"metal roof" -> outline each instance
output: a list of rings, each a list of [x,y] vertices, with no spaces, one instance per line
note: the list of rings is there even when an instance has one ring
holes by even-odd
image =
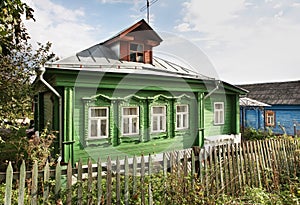
[[[250,106],[248,107],[268,107],[271,106],[265,103],[261,102],[260,102],[256,100],[250,98],[244,97],[242,98],[240,98],[240,106],[246,107]]]
[[[107,47],[101,44],[97,44],[74,55],[55,62],[48,62],[45,67],[53,68],[57,68],[71,70],[84,70],[88,71],[109,72],[128,73],[149,74],[165,76],[182,77],[199,79],[208,80],[215,80],[207,76],[201,74],[193,70],[174,63],[159,57],[153,56],[153,64],[148,64],[136,62],[132,62],[119,60],[115,53]]]

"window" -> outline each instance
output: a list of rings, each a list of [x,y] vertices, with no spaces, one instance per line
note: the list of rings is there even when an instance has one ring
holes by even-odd
[[[166,107],[164,106],[153,106],[151,109],[151,131],[154,132],[165,132],[166,130]]]
[[[91,139],[103,138],[107,138],[108,136],[108,112],[108,108],[106,107],[93,107],[89,108],[89,119],[88,124],[89,122],[89,132],[88,137]]]
[[[181,129],[187,129],[189,125],[189,120],[188,105],[177,105],[176,108],[176,129],[180,130]]]
[[[130,135],[139,134],[139,111],[138,107],[126,107],[122,108],[122,134],[125,135]]]
[[[273,111],[266,111],[266,115],[265,122],[266,126],[275,126],[275,112]]]
[[[130,61],[135,62],[144,62],[144,49],[142,44],[137,44],[131,43],[130,46]]]
[[[216,125],[220,125],[224,124],[224,103],[222,102],[215,102],[214,105],[214,124]]]

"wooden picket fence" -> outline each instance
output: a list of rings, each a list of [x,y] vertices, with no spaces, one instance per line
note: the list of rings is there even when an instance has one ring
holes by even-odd
[[[255,187],[261,187],[267,190],[279,189],[282,184],[300,177],[300,144],[298,140],[274,139],[259,141],[249,141],[238,144],[229,144],[210,147],[201,150],[191,149],[178,152],[163,153],[158,161],[154,155],[129,158],[125,157],[124,161],[118,159],[113,161],[109,158],[104,162],[99,158],[95,165],[89,159],[86,165],[80,160],[73,168],[70,162],[66,167],[59,164],[52,170],[48,163],[43,170],[39,170],[36,162],[31,171],[27,171],[24,162],[20,168],[20,172],[14,172],[10,162],[5,175],[0,173],[0,180],[5,177],[6,182],[4,204],[10,205],[13,201],[19,204],[48,204],[52,200],[59,200],[55,203],[60,204],[60,200],[65,204],[130,204],[134,199],[141,204],[155,204],[155,182],[151,180],[152,176],[163,178],[174,177],[173,173],[181,180],[183,193],[176,193],[185,195],[188,187],[194,188],[197,183],[203,187],[203,196],[223,194],[238,195],[246,186]]]

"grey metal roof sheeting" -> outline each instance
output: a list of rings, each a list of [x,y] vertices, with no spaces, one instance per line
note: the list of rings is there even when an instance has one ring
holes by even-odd
[[[98,44],[89,48],[77,53],[76,55],[68,57],[58,61],[46,64],[46,67],[73,70],[82,70],[104,72],[134,73],[159,75],[166,76],[183,77],[200,79],[209,80],[213,80],[213,78],[203,75],[193,70],[179,65],[166,60],[159,57],[153,56],[153,64],[148,64],[135,62],[123,61],[118,59],[118,58],[112,50],[105,46],[100,44]]]
[[[268,107],[271,106],[265,103],[261,102],[260,102],[256,100],[250,98],[244,97],[242,98],[240,98],[240,106],[249,107],[247,106],[252,107]]]

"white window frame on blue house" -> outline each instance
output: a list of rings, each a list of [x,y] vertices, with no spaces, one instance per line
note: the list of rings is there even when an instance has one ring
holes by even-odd
[[[275,112],[271,110],[267,110],[266,113],[266,124],[265,122],[266,126],[271,126],[269,127],[275,126]]]
[[[214,125],[222,125],[226,122],[224,122],[225,120],[225,116],[224,118],[225,113],[224,102],[214,102]]]
[[[189,127],[189,106],[186,104],[179,104],[181,105],[176,105],[176,130],[181,130],[188,129]],[[180,107],[184,108],[183,110],[181,109],[180,108]]]
[[[166,130],[166,106],[152,106],[151,109],[151,132],[154,133],[158,133],[165,132]]]
[[[109,108],[107,107],[89,107],[89,112],[88,117],[89,115],[88,122],[88,139],[99,139],[108,138],[109,122]],[[105,110],[105,115],[102,115],[101,111],[99,110]],[[93,110],[97,110],[98,111],[98,115],[97,112],[93,112]],[[93,123],[95,123],[94,125],[94,129],[93,127]],[[104,125],[104,126],[101,125],[105,124]],[[95,129],[94,131],[92,130]],[[95,133],[97,134],[92,134]]]
[[[127,135],[125,136],[132,135],[138,135],[139,133],[139,107],[137,106],[133,106],[129,107],[122,107],[122,135]],[[130,114],[130,109],[136,109],[136,112],[132,114],[131,112]],[[127,108],[128,110],[129,108],[129,112],[125,112]]]

